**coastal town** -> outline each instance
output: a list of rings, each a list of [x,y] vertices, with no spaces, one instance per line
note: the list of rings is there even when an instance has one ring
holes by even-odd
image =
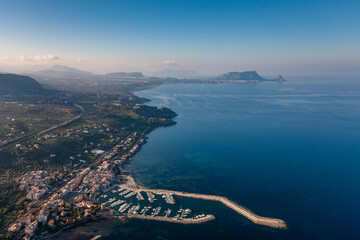
[[[122,140],[109,151],[105,152],[99,149],[92,149],[91,154],[97,155],[97,160],[90,166],[80,170],[75,170],[72,178],[64,180],[63,174],[58,172],[50,173],[46,171],[32,171],[14,180],[19,183],[19,190],[26,192],[26,198],[31,200],[26,209],[20,217],[9,226],[7,230],[26,239],[39,235],[45,235],[50,232],[61,227],[78,222],[91,217],[116,216],[115,212],[104,207],[93,200],[98,193],[104,191],[112,185],[120,183],[122,178],[121,175],[116,175],[111,169],[115,167],[120,171],[121,167],[121,163],[125,162],[130,156],[136,152],[140,144],[144,142],[144,138],[136,138],[136,132],[124,140]],[[129,153],[122,155],[117,154],[118,148],[130,148]],[[73,129],[67,129],[67,133],[71,133]]]
[[[124,181],[124,173],[128,175],[124,167],[145,142],[146,134],[156,127],[170,125],[176,123],[170,119],[176,115],[170,109],[150,107],[140,104],[132,104],[126,103],[138,98],[132,97],[124,99],[122,94],[120,101],[117,95],[109,102],[103,100],[99,105],[91,95],[86,95],[80,102],[84,107],[71,102],[72,97],[65,93],[62,99],[68,98],[68,100],[56,101],[60,96],[40,96],[50,102],[55,102],[54,108],[61,108],[61,111],[73,111],[71,115],[65,116],[62,123],[54,122],[55,126],[37,126],[38,132],[28,132],[14,140],[5,141],[0,147],[1,180],[0,187],[4,195],[0,195],[0,239],[27,239],[42,236],[47,236],[83,221],[88,221],[106,216],[117,216],[114,211],[99,204],[96,198],[97,194],[111,187]],[[43,121],[42,116],[29,115],[28,122],[21,122],[11,118],[0,119],[1,136],[7,136],[11,131],[15,133],[22,124],[34,124],[33,118],[38,117],[39,121]],[[30,105],[37,109],[42,109],[43,102],[38,101],[39,96],[31,96],[25,101],[15,106],[26,108]],[[7,108],[7,116],[15,116],[20,109]],[[43,120],[59,117],[50,110]],[[13,125],[9,128],[9,120]]]
[[[64,227],[88,220],[112,217],[134,217],[148,219],[152,217],[156,220],[171,221],[182,222],[187,220],[187,215],[192,211],[180,209],[176,217],[169,218],[171,211],[169,208],[163,217],[158,216],[161,210],[158,208],[154,209],[151,215],[145,215],[152,207],[144,207],[138,214],[139,206],[134,206],[128,209],[129,205],[125,201],[112,199],[110,207],[105,206],[111,202],[109,201],[100,204],[97,200],[98,195],[104,199],[104,195],[100,195],[110,191],[113,193],[119,192],[116,188],[123,190],[121,195],[128,199],[135,195],[138,200],[144,200],[143,195],[139,192],[131,191],[126,189],[139,189],[144,190],[121,165],[125,163],[138,151],[140,147],[145,141],[143,133],[139,134],[135,132],[117,144],[108,152],[98,149],[91,150],[92,154],[98,155],[97,160],[90,166],[78,171],[72,175],[75,176],[67,181],[63,181],[62,186],[54,187],[54,183],[63,180],[63,174],[58,172],[50,173],[46,171],[33,171],[15,179],[19,184],[19,189],[26,192],[26,198],[31,200],[23,214],[18,218],[8,227],[7,231],[18,237],[25,239],[30,239],[37,236],[46,236],[59,230]],[[211,214],[206,216],[202,214],[188,219],[192,223],[208,221],[214,218]],[[175,204],[173,194],[164,194],[167,204]],[[150,191],[147,194],[149,202],[153,202],[156,196]],[[119,149],[129,149],[124,153],[119,155]],[[120,209],[116,211],[112,208],[121,204]],[[116,172],[111,169],[118,169]]]
[[[146,135],[149,131],[149,126],[135,127],[136,123],[130,122],[119,131],[113,128],[111,123],[99,123],[87,121],[75,126],[58,129],[34,137],[26,141],[17,143],[14,145],[20,160],[33,155],[41,156],[42,164],[48,164],[54,161],[63,160],[64,164],[55,170],[33,170],[13,179],[19,191],[25,194],[26,204],[24,209],[19,210],[15,219],[7,224],[2,234],[4,239],[28,239],[49,237],[64,230],[88,221],[110,218],[119,219],[139,219],[170,222],[185,224],[200,224],[215,219],[214,215],[205,213],[200,209],[192,209],[176,205],[176,196],[187,197],[220,202],[236,211],[255,223],[277,228],[286,228],[286,223],[278,219],[263,218],[222,197],[156,189],[148,189],[138,184],[134,178],[126,168],[126,164],[131,163],[133,157],[146,141]],[[158,109],[137,104],[132,107],[125,105],[126,113],[138,118],[135,113],[150,117],[148,121],[161,123],[169,120],[175,115],[162,107]],[[52,152],[48,150],[48,145],[60,139],[73,139],[79,144],[72,153]],[[122,134],[126,128],[130,128],[127,135]],[[158,120],[152,117],[155,113],[159,116]],[[36,154],[45,150],[46,154]]]

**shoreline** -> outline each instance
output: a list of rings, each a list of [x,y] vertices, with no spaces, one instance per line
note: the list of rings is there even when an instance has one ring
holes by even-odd
[[[254,213],[250,210],[223,196],[201,194],[199,193],[192,193],[160,189],[149,189],[139,184],[128,168],[128,174],[127,176],[133,184],[134,188],[125,187],[123,188],[138,192],[149,192],[170,194],[171,193],[177,196],[189,198],[199,199],[207,201],[214,201],[219,202],[246,218],[255,224],[278,229],[287,229],[288,227],[284,220],[275,218],[263,217]],[[56,236],[67,230],[74,229],[83,224],[89,222],[100,221],[110,219],[118,219],[123,221],[135,219],[168,222],[180,224],[202,224],[214,220],[215,216],[211,214],[204,215],[205,217],[198,219],[188,219],[168,218],[160,216],[147,216],[136,214],[124,214],[117,216],[105,216],[94,219],[88,219],[82,222],[77,223],[71,226],[68,226],[49,236],[51,238]],[[139,144],[139,150],[131,156],[131,161],[122,163],[123,167],[125,165],[131,164],[134,156],[140,151],[142,147],[147,141],[146,139],[142,144]],[[147,129],[144,133],[144,140],[155,128],[153,129]],[[136,91],[141,91],[161,86],[161,84],[142,89]],[[142,104],[144,104],[153,100],[148,99]],[[144,98],[133,93],[135,95],[141,98]]]
[[[104,220],[113,219],[126,220],[125,217],[126,216],[103,216],[99,217],[92,217],[94,218],[85,219],[82,221],[75,223],[74,223],[71,225],[65,226],[64,228],[60,229],[56,232],[50,235],[46,236],[46,239],[51,239],[54,237],[55,237],[65,231],[69,230],[74,229],[84,224],[94,222],[99,221],[99,222]]]
[[[198,199],[209,201],[214,201],[219,202],[246,218],[255,224],[279,229],[287,229],[288,227],[286,222],[283,219],[264,217],[256,214],[247,208],[223,196],[201,194],[199,193],[190,193],[178,191],[169,190],[161,189],[149,189],[139,184],[129,169],[127,177],[131,182],[134,187],[123,187],[124,189],[128,189],[135,192],[150,192],[164,194],[173,194],[182,197]],[[141,217],[141,214],[136,216],[132,216],[129,218],[136,218],[161,221],[162,217]],[[142,147],[146,142],[140,145],[139,150],[131,157],[133,158],[140,151]],[[210,214],[213,217],[208,217],[205,222],[215,219],[215,217]],[[168,218],[162,220],[165,221],[172,222],[181,223],[179,222],[170,220]],[[153,129],[149,130],[151,131],[144,132],[144,136],[151,133]],[[124,166],[132,162],[123,163]],[[135,95],[142,98],[142,97],[137,95],[133,92],[131,92]],[[153,101],[149,98],[147,102]],[[187,222],[187,224],[191,224],[191,222]],[[153,87],[158,87],[157,85]]]
[[[223,196],[211,195],[202,194],[196,193],[189,193],[185,192],[168,190],[158,189],[148,189],[142,186],[138,183],[133,175],[129,172],[129,176],[134,183],[134,186],[138,189],[131,189],[134,191],[150,191],[156,193],[163,193],[172,194],[183,197],[199,199],[210,201],[216,201],[221,203],[227,207],[230,208],[236,212],[249,220],[255,224],[269,227],[273,228],[284,229],[288,228],[287,224],[284,220],[275,218],[263,217],[254,213],[247,208],[242,206],[235,202]],[[147,89],[155,88],[162,85],[157,85]],[[142,97],[135,94],[135,92],[131,93],[137,96]],[[148,103],[153,100],[148,99]],[[141,150],[141,146],[139,151]]]

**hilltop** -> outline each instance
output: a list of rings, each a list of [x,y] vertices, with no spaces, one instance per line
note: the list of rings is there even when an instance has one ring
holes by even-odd
[[[274,79],[266,79],[262,77],[255,71],[247,71],[243,72],[228,72],[220,75],[217,79],[220,80],[224,81],[228,80],[229,81],[233,80],[238,81],[238,80],[251,81],[280,81],[278,82],[286,81],[281,77],[283,76],[279,75]]]
[[[27,76],[12,74],[0,74],[0,91],[40,91],[44,90],[44,89],[41,84],[32,78]]]

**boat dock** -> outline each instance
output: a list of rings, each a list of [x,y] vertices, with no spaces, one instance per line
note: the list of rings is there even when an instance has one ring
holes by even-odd
[[[145,200],[144,199],[144,198],[141,193],[140,190],[138,193],[137,191],[137,196],[136,196],[139,201]]]

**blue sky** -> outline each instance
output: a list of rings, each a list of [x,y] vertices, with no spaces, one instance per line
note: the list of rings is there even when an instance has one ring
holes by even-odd
[[[0,0],[0,67],[17,70],[35,70],[55,64],[63,64],[94,72],[127,71],[154,71],[167,68],[184,69],[195,69],[204,74],[214,74],[231,71],[256,70],[265,75],[281,73],[287,75],[360,75],[360,1],[319,1],[270,0],[228,1],[202,0],[182,1],[170,0],[88,1]]]

